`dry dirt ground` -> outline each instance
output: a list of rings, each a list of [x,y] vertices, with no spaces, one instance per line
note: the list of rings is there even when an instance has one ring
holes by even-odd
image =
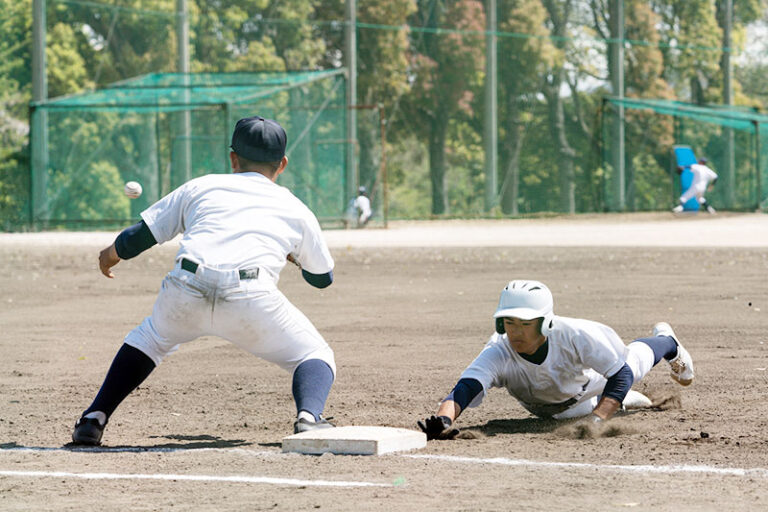
[[[659,402],[659,407],[618,417],[607,431],[583,435],[570,423],[535,419],[501,390],[493,390],[480,408],[467,411],[458,422],[464,438],[430,443],[424,450],[375,457],[281,454],[280,439],[290,433],[294,414],[288,375],[215,337],[191,342],[163,363],[118,409],[107,428],[102,449],[67,447],[75,418],[91,401],[123,336],[150,312],[160,281],[173,262],[176,245],[172,242],[118,265],[114,281],[101,277],[96,268],[97,253],[116,233],[0,235],[0,510],[542,510],[765,510],[768,506],[768,216],[754,215],[678,218],[662,215],[494,222],[393,223],[388,230],[327,232],[337,264],[335,284],[326,290],[312,289],[290,265],[282,273],[280,288],[313,321],[335,350],[339,372],[325,411],[338,425],[377,425],[415,429],[416,420],[431,413],[492,332],[492,316],[500,290],[511,278],[534,278],[546,282],[554,292],[556,313],[609,323],[627,341],[647,335],[655,321],[670,321],[696,362],[696,382],[684,389],[672,381],[663,362],[635,387]]]

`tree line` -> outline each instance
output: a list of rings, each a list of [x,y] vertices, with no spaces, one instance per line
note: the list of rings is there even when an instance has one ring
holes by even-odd
[[[486,43],[486,1],[476,0],[357,0],[357,32],[358,104],[381,104],[387,120],[388,170],[392,216],[409,218],[484,214],[483,113]],[[499,160],[497,214],[514,215],[538,211],[599,211],[605,206],[600,185],[608,171],[598,154],[601,133],[596,121],[603,97],[610,94],[611,0],[497,0]],[[736,53],[747,45],[746,26],[765,18],[767,0],[733,0],[732,45],[724,50],[725,0],[624,0],[625,46],[625,96],[670,99],[706,104],[722,104],[725,51]],[[334,69],[344,64],[344,0],[189,0],[191,72]],[[49,98],[94,89],[127,78],[151,72],[176,71],[175,0],[119,0],[113,1],[48,0],[47,5],[47,74]],[[0,0],[0,177],[0,217],[7,229],[17,221],[29,188],[28,105],[31,98],[32,0]],[[761,108],[765,99],[764,65],[758,62],[737,65],[734,83],[736,104]],[[627,163],[632,172],[663,179],[673,127],[665,126],[651,136],[660,143],[643,158]],[[630,196],[634,209],[653,206],[652,190],[638,186]],[[628,146],[650,134],[640,126],[633,126],[629,116],[626,135]],[[360,132],[361,145],[372,135]]]

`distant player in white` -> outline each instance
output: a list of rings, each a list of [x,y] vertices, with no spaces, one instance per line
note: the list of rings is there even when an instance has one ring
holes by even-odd
[[[691,184],[687,190],[683,193],[679,199],[679,204],[673,208],[673,212],[682,212],[685,204],[691,199],[696,197],[700,205],[713,215],[717,211],[709,204],[704,196],[710,186],[714,185],[718,178],[718,176],[711,168],[706,165],[707,161],[706,158],[701,158],[698,163],[689,165],[693,176]],[[682,168],[678,168],[678,173],[682,172]]]
[[[288,259],[300,266],[304,279],[320,289],[332,284],[334,264],[315,215],[287,189],[274,183],[287,166],[286,133],[277,122],[256,116],[239,120],[232,135],[231,174],[210,174],[187,182],[141,213],[142,221],[124,230],[99,256],[100,271],[112,279],[111,268],[121,260],[131,258],[155,244],[161,244],[183,233],[174,269],[165,277],[151,315],[125,337],[124,343],[116,355],[98,395],[76,423],[72,440],[78,444],[99,444],[107,422],[116,408],[178,345],[205,335],[216,335],[257,356],[278,365],[292,374],[297,416],[293,432],[332,427],[321,415],[336,373],[333,351],[308,319],[277,288],[279,274]]]
[[[357,214],[357,227],[364,227],[370,219],[372,214],[371,203],[365,187],[361,186],[358,190],[358,195],[354,201],[353,206]]]
[[[436,414],[417,423],[430,439],[452,439],[460,431],[452,424],[466,408],[478,406],[491,388],[503,387],[528,411],[539,417],[561,419],[589,416],[591,421],[600,422],[610,419],[622,406],[649,406],[649,398],[629,388],[662,359],[669,360],[672,378],[684,386],[691,385],[694,375],[692,360],[667,323],[657,323],[653,329],[653,337],[638,339],[626,346],[613,329],[597,322],[553,315],[553,296],[545,285],[536,281],[516,280],[510,282],[502,291],[495,316],[496,330],[482,351],[464,371],[451,393],[443,400]]]

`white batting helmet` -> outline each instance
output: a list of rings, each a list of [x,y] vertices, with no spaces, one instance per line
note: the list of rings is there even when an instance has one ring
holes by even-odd
[[[496,329],[500,334],[504,333],[502,318],[512,317],[524,320],[530,320],[538,318],[543,318],[541,329],[542,334],[547,336],[552,325],[554,315],[553,310],[553,296],[548,287],[541,282],[529,280],[513,280],[507,284],[501,293],[498,306],[494,316],[497,320]]]

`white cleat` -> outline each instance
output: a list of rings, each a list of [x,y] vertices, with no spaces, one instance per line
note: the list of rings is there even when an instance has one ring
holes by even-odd
[[[669,361],[671,374],[672,379],[684,386],[688,386],[693,382],[694,376],[694,370],[691,356],[688,352],[682,345],[669,324],[661,321],[654,326],[653,331],[653,336],[669,336],[673,338],[677,345],[678,351],[677,356]]]
[[[681,205],[677,205],[671,210],[675,213],[679,213],[683,211],[683,206]]]
[[[706,208],[709,214],[715,214],[716,212],[716,211],[712,206],[708,205],[707,204]]]
[[[652,406],[652,401],[648,397],[641,393],[637,391],[630,389],[623,401],[622,405],[624,409],[636,409],[647,408]]]

